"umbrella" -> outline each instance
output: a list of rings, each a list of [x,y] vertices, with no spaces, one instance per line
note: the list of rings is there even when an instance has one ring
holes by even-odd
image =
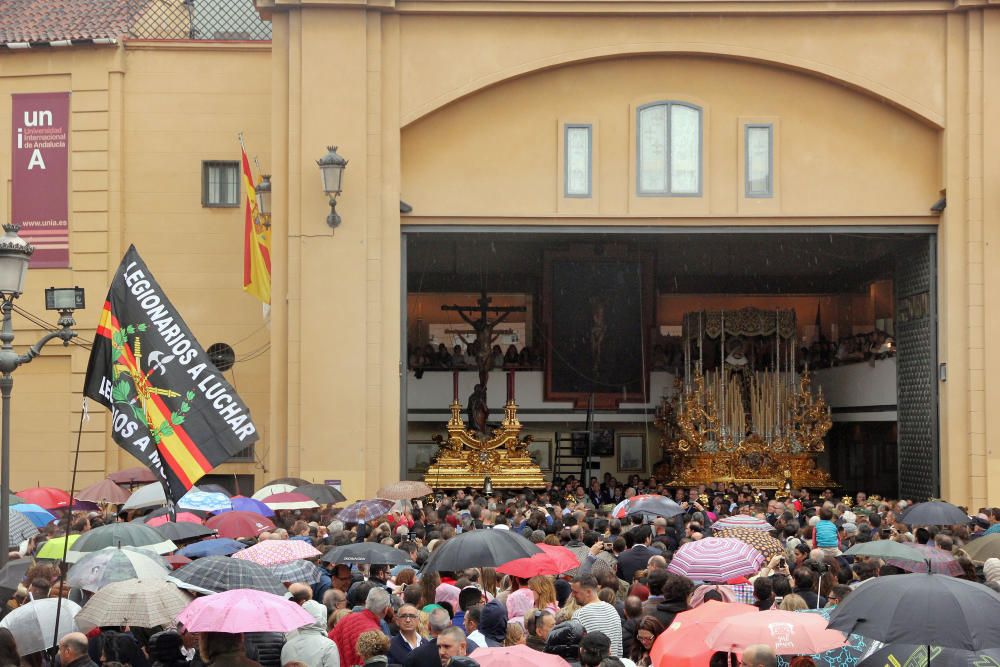
[[[569,667],[569,663],[563,658],[557,655],[544,653],[534,650],[523,644],[511,646],[487,647],[478,648],[469,655],[480,667],[522,667],[526,665],[532,665],[536,667]]]
[[[52,538],[46,541],[38,550],[35,555],[36,559],[61,560],[63,557],[64,547],[67,540],[71,548],[80,537],[80,534],[72,534],[67,537],[64,536]]]
[[[68,493],[62,490],[51,487],[34,487],[18,492],[17,495],[27,502],[40,506],[48,510],[67,508],[70,504],[70,498]]]
[[[951,576],[960,576],[964,571],[957,559],[950,553],[931,545],[919,545],[915,544],[908,547],[920,554],[921,558],[917,560],[911,558],[899,559],[888,559],[886,564],[893,565],[909,572],[928,573],[928,566],[934,574],[943,574]]]
[[[189,632],[222,632],[234,634],[250,632],[289,632],[303,626],[315,623],[315,618],[300,606],[281,596],[257,590],[233,590],[193,600],[176,618]]]
[[[189,545],[178,550],[176,554],[192,559],[201,558],[211,556],[227,556],[246,548],[245,544],[236,540],[222,537],[217,539],[206,540]]]
[[[189,564],[194,561],[190,558],[176,553],[164,556],[164,560],[166,560],[170,567],[174,570]]]
[[[205,484],[198,483],[197,488],[199,491],[211,493],[217,493],[223,495],[228,498],[232,497],[233,493],[221,485],[209,483]]]
[[[259,500],[242,496],[235,496],[230,499],[232,507],[228,509],[219,510],[214,513],[219,514],[232,511],[237,511],[252,512],[267,517],[271,517],[275,516],[275,512],[265,504]]]
[[[845,642],[844,634],[836,630],[828,629],[826,621],[822,616],[779,610],[769,610],[753,614],[724,618],[705,638],[705,643],[714,650],[741,653],[750,645],[765,644],[771,647],[776,654],[789,655],[814,654],[842,647]]]
[[[37,505],[29,503],[23,503],[11,507],[11,509],[21,514],[39,528],[45,526],[56,519],[55,516],[43,508]]]
[[[75,617],[80,611],[80,606],[73,602],[62,598],[47,598],[30,602],[13,610],[0,621],[0,627],[8,629],[15,638],[19,655],[23,656],[47,650],[57,644],[52,640],[61,640],[63,636],[76,631]],[[56,627],[55,620],[60,601],[61,607],[58,633],[54,632]]]
[[[132,521],[140,521],[152,527],[156,525],[153,521],[162,517],[163,521],[175,520],[171,517],[184,517],[184,520],[196,521],[198,523],[203,523],[211,514],[200,510],[186,510],[178,512],[176,508],[164,507],[160,507],[139,518]]]
[[[278,485],[284,485],[294,487],[304,486],[310,484],[311,482],[302,478],[296,477],[284,477],[269,481],[265,486]]]
[[[758,612],[757,608],[751,605],[736,603],[727,603],[711,600],[694,609],[677,614],[669,627],[657,637],[651,649],[651,662],[654,667],[705,667],[714,652],[704,643],[704,637],[725,617]]]
[[[111,583],[137,578],[149,580],[165,579],[170,570],[165,560],[151,551],[127,546],[122,548],[110,547],[88,553],[73,565],[67,576],[67,582],[70,586],[83,589],[94,593]]]
[[[715,531],[713,523],[713,536],[724,539],[736,539],[749,545],[761,552],[767,562],[776,555],[784,554],[784,548],[778,540],[767,533],[763,531],[751,528],[733,528]]]
[[[289,492],[294,491],[294,489],[309,482],[304,482],[301,484],[295,484],[273,483],[265,486],[252,495],[252,498],[259,500],[278,493]]]
[[[285,510],[310,509],[319,507],[318,503],[306,495],[294,492],[279,493],[263,498],[262,501],[269,507],[274,510]]]
[[[918,666],[927,667],[928,652],[930,656],[930,667],[994,667],[1000,664],[1000,650],[994,649],[975,652],[932,646],[905,644],[888,644],[873,652],[859,665],[866,667],[882,667],[892,665]]]
[[[521,558],[510,561],[497,568],[497,572],[525,579],[541,575],[556,575],[578,567],[579,563],[575,554],[565,547],[542,544],[537,544],[542,552],[527,558]]]
[[[273,573],[265,567],[253,562],[221,556],[208,556],[197,560],[174,572],[171,578],[178,586],[199,592],[218,593],[240,589],[251,589],[283,595],[286,589]]]
[[[984,535],[988,535],[1000,533],[1000,523],[991,526],[985,531]]]
[[[265,566],[271,566],[296,560],[314,558],[322,554],[309,543],[301,540],[265,540],[245,549],[232,554],[233,558],[250,561]]]
[[[27,572],[34,564],[32,558],[19,558],[8,561],[0,570],[0,604],[12,597],[18,586],[24,582]]]
[[[320,582],[322,578],[322,574],[320,568],[311,562],[303,560],[296,560],[276,565],[269,568],[275,576],[283,583],[290,583],[299,582],[311,585]]]
[[[951,503],[940,501],[931,501],[913,505],[905,510],[900,517],[901,521],[907,525],[928,526],[946,526],[964,524],[968,524],[970,519],[967,513]]]
[[[851,667],[855,665],[877,645],[875,641],[856,634],[852,634],[847,637],[846,642],[842,647],[836,648],[821,653],[809,655],[818,667]],[[812,614],[822,616],[827,622],[834,608],[828,608],[802,610],[796,613]],[[779,656],[777,662],[777,667],[789,667],[790,660],[785,656]]]
[[[167,523],[190,523],[200,525],[204,523],[203,518],[191,512],[178,512],[172,517],[168,512],[151,518],[147,517],[143,523],[149,527],[156,528]]]
[[[147,484],[155,482],[158,480],[149,469],[143,466],[138,466],[112,473],[106,478],[118,484],[127,485]]]
[[[212,512],[222,509],[231,508],[231,503],[228,497],[224,494],[197,490],[190,490],[178,500],[177,506],[184,509],[191,509]]]
[[[321,505],[330,504],[334,504],[346,501],[346,497],[342,493],[332,486],[324,484],[307,484],[296,488],[293,492],[304,495]]]
[[[13,545],[17,545],[21,542],[39,534],[38,528],[28,518],[11,507],[8,512],[8,534],[9,540],[8,544]]]
[[[855,633],[887,643],[928,644],[973,651],[1000,647],[1000,624],[995,622],[1000,615],[1000,595],[983,585],[962,579],[932,574],[907,574],[878,578],[859,587],[834,609],[829,626],[846,633]]]
[[[157,483],[153,483],[142,487],[134,491],[127,501],[122,505],[122,510],[131,510],[144,509],[154,507],[159,507],[165,505],[167,501],[161,484]]]
[[[109,479],[105,479],[89,486],[75,494],[76,499],[98,503],[107,503],[117,505],[121,505],[130,497],[131,493],[125,490],[115,482]]]
[[[171,624],[180,612],[186,607],[190,600],[189,596],[162,578],[152,579],[133,578],[108,584],[90,598],[75,618],[80,629],[90,629],[96,627],[110,627],[129,626],[143,628],[151,628]]]
[[[345,523],[356,523],[362,520],[372,521],[388,513],[396,502],[390,500],[377,498],[370,500],[364,500],[356,502],[340,510],[336,515],[336,519]]]
[[[422,569],[422,573],[435,572],[440,570],[452,572],[471,567],[497,567],[512,560],[531,556],[536,553],[541,553],[541,549],[525,538],[511,531],[495,530],[476,530],[464,533],[446,541],[435,549]]]
[[[408,500],[433,494],[433,489],[424,482],[410,481],[400,481],[377,490],[376,497],[394,500]]]
[[[657,516],[669,518],[685,513],[683,509],[673,500],[664,496],[653,494],[635,496],[619,504],[621,509],[616,508],[614,515],[618,518],[640,514]]]
[[[862,556],[878,558],[885,560],[892,558],[897,561],[904,560],[923,560],[923,556],[911,546],[892,540],[877,540],[871,542],[856,544],[845,552],[844,556]]]
[[[26,503],[27,501],[20,497],[12,493],[8,495],[9,506],[12,506]]]
[[[333,548],[326,552],[321,560],[328,563],[339,564],[380,564],[393,565],[405,563],[407,559],[407,554],[400,550],[391,546],[373,542],[361,542]]]
[[[175,543],[215,535],[216,531],[203,525],[189,522],[165,522],[154,527],[154,530],[165,538]]]
[[[718,531],[723,530],[737,528],[751,529],[766,532],[773,530],[773,526],[763,519],[747,515],[735,515],[722,518],[711,524],[713,535],[717,535]]]
[[[675,553],[668,567],[668,571],[685,576],[692,580],[711,582],[724,582],[737,577],[750,575],[759,571],[764,559],[760,551],[740,540],[711,537],[683,544]]]
[[[972,561],[983,562],[990,558],[1000,558],[1000,534],[992,534],[979,537],[969,542],[964,546],[964,550]]]
[[[217,531],[220,536],[233,538],[248,537],[255,537],[265,530],[274,529],[274,524],[268,519],[254,512],[232,511],[211,517],[206,523],[208,527]]]
[[[142,547],[162,555],[176,550],[177,546],[171,541],[164,538],[153,529],[142,523],[114,523],[95,528],[83,534],[71,547],[67,555],[67,562],[73,563],[79,560],[84,553],[96,551],[109,546],[129,546]]]

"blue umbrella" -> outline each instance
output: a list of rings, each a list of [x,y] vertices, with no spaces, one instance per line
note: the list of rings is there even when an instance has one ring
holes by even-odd
[[[183,509],[190,509],[206,511],[210,512],[228,508],[232,506],[228,497],[220,493],[191,490],[179,499],[177,506]]]
[[[818,667],[855,667],[877,642],[856,634],[851,634],[843,647],[810,656]],[[828,620],[834,608],[823,608],[817,609],[802,610],[798,613],[818,614]],[[791,658],[796,657],[780,655],[776,657],[778,667],[788,667]]]
[[[246,545],[239,541],[228,538],[217,538],[198,542],[178,550],[177,554],[193,559],[211,556],[228,556],[247,547]]]
[[[256,499],[240,496],[235,496],[230,499],[231,507],[215,511],[214,514],[224,513],[230,511],[249,511],[267,517],[275,517],[275,512],[261,501]]]
[[[26,517],[31,523],[37,527],[42,527],[55,520],[55,516],[43,508],[37,505],[29,503],[22,503],[17,505],[12,505],[11,509],[20,513]]]

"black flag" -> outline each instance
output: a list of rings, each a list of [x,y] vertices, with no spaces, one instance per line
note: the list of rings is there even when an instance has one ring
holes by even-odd
[[[158,284],[132,245],[118,267],[105,302],[89,362],[83,393],[111,410],[114,440],[148,467],[163,481],[171,499],[176,501],[202,476],[256,441],[259,437],[247,407],[215,367]]]

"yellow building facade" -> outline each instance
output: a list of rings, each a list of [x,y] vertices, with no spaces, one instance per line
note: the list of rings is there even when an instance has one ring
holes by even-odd
[[[951,501],[981,506],[1000,501],[1000,415],[990,409],[1000,381],[1000,357],[988,344],[1000,333],[1000,278],[997,261],[1000,208],[1000,109],[1000,11],[992,2],[742,2],[573,0],[567,2],[258,0],[256,9],[271,25],[271,41],[119,39],[115,44],[0,52],[0,93],[71,91],[70,269],[32,270],[22,307],[39,314],[41,287],[77,283],[88,290],[88,308],[77,315],[83,338],[92,339],[101,298],[124,249],[134,242],[204,346],[224,340],[238,353],[232,382],[250,407],[262,437],[252,461],[225,464],[218,473],[254,475],[256,484],[282,475],[342,481],[347,497],[363,497],[406,473],[400,456],[406,441],[404,235],[429,230],[529,234],[534,230],[704,230],[711,229],[922,230],[936,238],[937,362],[944,364],[936,387],[940,494]],[[47,352],[15,375],[13,486],[68,485],[87,350],[71,347]],[[201,162],[236,159],[239,131],[273,182],[273,300],[269,320],[241,289],[242,210],[201,207]],[[637,186],[640,109],[661,100],[681,102],[700,110],[699,184],[692,197],[645,197]],[[106,415],[92,409],[81,449],[83,484],[132,463],[110,440]],[[768,125],[773,131],[772,196],[746,197],[745,126]],[[566,125],[588,126],[591,134],[589,197],[566,197]],[[349,161],[337,207],[344,224],[331,230],[316,163],[330,144]],[[19,318],[17,344],[38,333]],[[0,125],[10,127],[9,105],[0,107]],[[0,176],[10,162],[0,144]],[[930,209],[944,195],[944,211]]]

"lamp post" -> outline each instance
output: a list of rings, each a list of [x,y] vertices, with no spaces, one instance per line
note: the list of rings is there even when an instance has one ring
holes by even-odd
[[[0,395],[2,402],[0,417],[2,421],[2,440],[0,444],[0,568],[7,563],[9,551],[10,473],[10,402],[13,384],[13,372],[22,365],[30,362],[41,353],[42,348],[53,339],[60,338],[65,346],[78,334],[71,328],[76,324],[72,315],[74,310],[84,306],[84,292],[82,288],[50,288],[46,290],[46,308],[60,312],[58,323],[60,329],[46,334],[21,355],[13,349],[14,334],[12,320],[14,301],[22,294],[29,264],[34,248],[17,234],[19,226],[11,224],[3,224],[4,234],[0,239],[0,313],[2,317],[2,328],[0,332]]]
[[[262,223],[264,227],[269,229],[271,225],[271,195],[272,191],[271,186],[270,175],[262,175],[260,183],[255,187],[255,194],[258,212]]]
[[[328,196],[331,210],[327,218],[327,224],[334,229],[341,224],[341,218],[336,211],[336,199],[342,191],[342,182],[343,174],[348,162],[337,153],[337,146],[329,146],[327,154],[317,161],[321,174],[323,191]]]

